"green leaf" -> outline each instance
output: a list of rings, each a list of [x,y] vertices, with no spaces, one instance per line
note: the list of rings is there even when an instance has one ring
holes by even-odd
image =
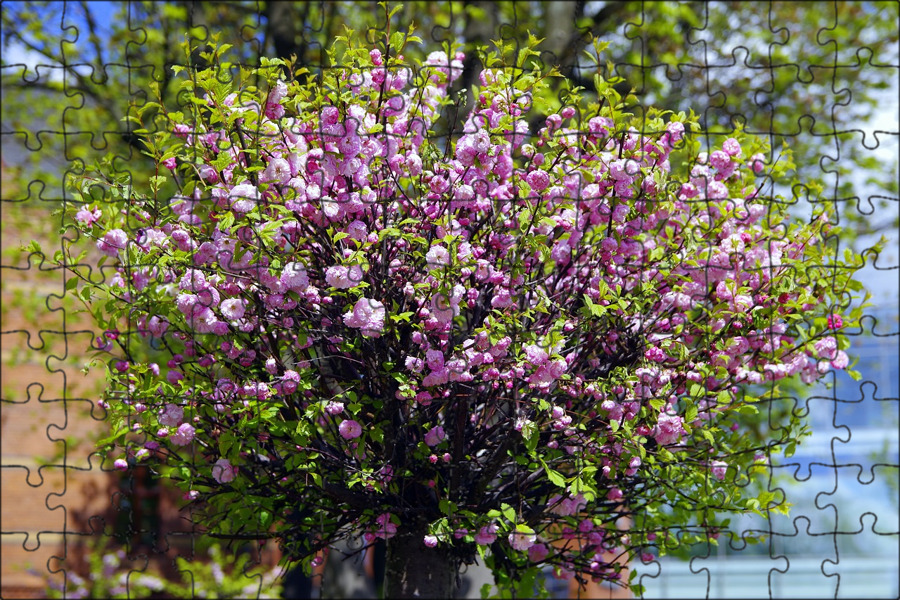
[[[565,488],[566,486],[565,478],[559,473],[553,470],[548,468],[547,471],[548,478],[552,483],[558,487]]]
[[[384,432],[381,428],[377,428],[377,427],[370,430],[369,434],[369,438],[373,441],[377,443],[383,443],[384,439]]]
[[[516,532],[522,533],[528,535],[534,535],[535,531],[531,528],[525,524],[517,524],[515,528]]]
[[[390,48],[396,52],[400,52],[403,48],[405,36],[401,31],[396,31],[390,35]]]
[[[516,511],[512,507],[507,504],[503,503],[501,506],[501,510],[503,515],[508,521],[512,523],[516,523]]]
[[[439,509],[441,513],[448,516],[452,516],[456,511],[456,505],[447,499],[442,499],[439,503]]]
[[[219,218],[218,227],[219,231],[228,232],[234,223],[234,216],[232,212],[227,212]]]
[[[698,410],[697,406],[692,403],[687,407],[684,418],[686,422],[690,423],[696,420],[698,415]]]
[[[564,477],[558,472],[551,469],[543,459],[539,458],[541,464],[547,474],[549,481],[558,487],[566,488],[566,482]]]
[[[258,514],[259,514],[259,520],[260,524],[263,529],[268,529],[271,525],[273,521],[273,514],[265,510],[261,510]]]
[[[391,320],[395,322],[409,322],[410,318],[415,314],[412,310],[407,312],[402,313],[395,315],[390,315]]]
[[[796,441],[792,441],[784,448],[784,457],[788,458],[794,455],[796,451],[796,447],[797,445]]]

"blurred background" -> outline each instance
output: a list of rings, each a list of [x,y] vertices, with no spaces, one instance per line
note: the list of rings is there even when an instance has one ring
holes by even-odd
[[[103,369],[84,370],[96,330],[65,287],[66,271],[51,261],[63,240],[76,237],[53,212],[72,203],[65,177],[111,152],[114,167],[141,186],[154,171],[131,124],[121,119],[131,106],[144,104],[152,80],[172,106],[178,103],[171,65],[185,63],[180,44],[187,38],[198,44],[215,31],[243,64],[257,64],[260,56],[295,57],[313,75],[329,67],[324,51],[346,25],[371,43],[414,22],[423,40],[422,56],[448,42],[460,42],[469,57],[457,90],[466,90],[478,76],[474,48],[498,39],[520,44],[530,32],[544,39],[542,59],[590,90],[593,81],[586,52],[591,35],[611,44],[603,57],[624,80],[621,91],[635,90],[635,112],[649,105],[698,113],[707,145],[721,143],[739,122],[750,133],[769,137],[774,149],[788,142],[804,185],[776,187],[798,218],[808,218],[818,204],[828,205],[844,229],[833,249],[866,249],[884,235],[885,250],[869,257],[861,278],[874,297],[850,351],[863,380],[833,374],[814,388],[799,388],[786,409],[807,415],[813,432],[792,457],[773,457],[771,482],[794,506],[789,517],[736,519],[718,544],[636,566],[648,598],[741,597],[897,597],[900,593],[898,410],[900,359],[898,351],[900,186],[900,63],[897,2],[486,2],[408,1],[389,21],[385,9],[370,2],[4,2],[0,7],[0,101],[0,223],[2,227],[0,371],[2,382],[2,597],[104,596],[122,592],[160,597],[214,591],[235,597],[320,593],[321,577],[280,588],[264,585],[279,557],[273,543],[221,550],[195,534],[179,509],[180,496],[144,468],[116,474],[92,449],[103,428],[103,411],[96,404],[103,386]],[[568,581],[546,580],[554,598],[576,594]],[[466,594],[475,598],[485,575],[472,572]],[[746,545],[742,532],[766,532],[765,544]],[[580,597],[609,597],[623,592],[593,587]],[[367,594],[373,587],[360,586],[328,592],[334,595]],[[375,572],[373,557],[357,567],[361,580]],[[28,247],[37,239],[47,257]],[[766,418],[756,425],[764,436]]]

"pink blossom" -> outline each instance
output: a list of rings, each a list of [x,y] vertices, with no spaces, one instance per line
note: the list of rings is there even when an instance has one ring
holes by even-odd
[[[431,306],[436,320],[440,323],[450,323],[455,316],[459,315],[460,311],[459,305],[462,298],[465,293],[465,289],[461,284],[456,284],[453,289],[449,297],[443,293],[437,293],[433,295]]]
[[[162,337],[169,325],[165,319],[154,315],[148,320],[147,325],[150,335],[156,337]]]
[[[644,354],[645,358],[653,362],[661,363],[666,361],[667,357],[665,351],[661,348],[657,346],[652,346],[646,350]]]
[[[421,373],[424,367],[424,362],[419,358],[410,356],[405,359],[405,365],[407,369],[413,372],[417,373]]]
[[[442,246],[438,245],[433,245],[426,254],[426,261],[429,268],[438,268],[444,266],[449,265],[450,261],[450,254],[448,250]]]
[[[438,538],[433,535],[425,535],[423,541],[425,546],[431,548],[435,548],[438,544]]]
[[[171,427],[176,427],[184,420],[184,411],[181,407],[171,403],[169,403],[164,408],[159,417],[159,423],[164,426]]]
[[[169,439],[176,445],[181,446],[187,445],[194,439],[195,433],[195,428],[191,425],[187,423],[183,423],[178,428],[176,432],[171,435]]]
[[[543,366],[548,362],[549,356],[544,348],[535,344],[528,344],[523,347],[527,359],[533,366]]]
[[[660,446],[666,446],[678,444],[685,432],[683,426],[683,420],[681,416],[664,413],[660,413],[656,427],[653,434],[656,441]]]
[[[349,224],[346,229],[346,233],[352,238],[358,241],[362,242],[366,241],[368,234],[368,229],[365,223],[359,220],[355,220]]]
[[[842,350],[838,350],[835,357],[831,362],[831,366],[835,369],[839,370],[844,369],[848,366],[850,361],[848,355]]]
[[[731,157],[740,158],[742,151],[740,143],[734,138],[729,138],[724,141],[722,145],[724,152],[728,154]]]
[[[128,469],[128,464],[126,460],[119,458],[121,459],[116,459],[113,466],[117,470],[123,471]]]
[[[433,447],[437,445],[443,441],[446,436],[444,430],[442,426],[436,426],[427,432],[424,438],[427,445]]]
[[[540,170],[535,170],[526,175],[526,180],[530,186],[534,191],[542,191],[547,188],[550,182],[550,178],[546,171]]]
[[[427,66],[434,66],[439,68],[437,70],[447,76],[446,82],[442,82],[441,85],[450,85],[463,73],[463,61],[464,55],[461,53],[456,53],[451,60],[446,51],[435,51],[428,55],[424,64]]]
[[[709,159],[710,165],[719,170],[727,169],[731,164],[730,156],[726,153],[722,151],[716,150],[710,155]]]
[[[727,468],[727,462],[717,460],[712,462],[710,466],[710,470],[713,476],[718,480],[724,480],[726,474]]]
[[[548,500],[548,504],[552,513],[563,516],[569,516],[577,514],[586,508],[587,503],[586,499],[580,494],[575,495],[577,496],[564,498],[559,495],[555,495]]]
[[[328,414],[333,416],[341,413],[344,409],[344,404],[340,402],[335,401],[331,401],[326,404],[325,410]]]
[[[196,248],[196,243],[186,231],[178,227],[171,232],[170,236],[180,250],[185,251],[190,251]]]
[[[435,370],[439,370],[444,367],[444,354],[439,350],[428,350],[426,353],[426,357],[425,362],[430,369]]]
[[[270,161],[260,177],[260,181],[267,182],[273,182],[283,184],[287,183],[291,176],[291,171],[289,163],[285,159],[279,158],[275,158]]]
[[[364,337],[380,337],[383,330],[386,311],[383,304],[376,300],[362,297],[355,304],[352,310],[347,312],[343,316],[344,323],[349,327],[360,329]]]
[[[199,166],[199,174],[200,178],[209,183],[217,183],[219,179],[218,173],[216,171],[213,167],[204,164]]]
[[[386,540],[397,534],[397,527],[391,520],[391,513],[383,513],[376,518],[376,522],[379,528],[374,533],[374,537]]]
[[[340,113],[338,108],[333,106],[327,106],[322,109],[321,116],[322,124],[327,126],[328,125],[333,125],[337,124],[340,118]]]
[[[840,329],[843,325],[843,320],[841,314],[833,313],[827,317],[827,324],[829,329]]]
[[[362,427],[356,420],[343,420],[339,427],[339,433],[343,438],[348,440],[356,438],[362,434]]]
[[[528,549],[528,554],[530,562],[540,562],[544,560],[549,554],[549,550],[546,544],[542,543],[536,543]]]
[[[305,267],[301,264],[296,262],[292,262],[285,265],[280,277],[282,282],[286,287],[299,293],[305,292],[309,285],[309,279]]]
[[[755,174],[760,174],[765,168],[765,155],[759,153],[755,153],[750,159],[750,164],[752,169]]]
[[[327,268],[325,272],[326,283],[331,286],[338,289],[349,289],[358,285],[363,280],[363,273],[362,268],[358,265],[354,265],[349,267],[338,265]]]
[[[282,387],[285,393],[289,394],[294,392],[297,388],[300,380],[299,374],[295,371],[290,369],[285,371],[282,377]]]
[[[98,208],[89,209],[88,207],[84,206],[76,213],[75,220],[87,227],[91,226],[101,218],[102,214]]]
[[[218,483],[223,484],[231,482],[235,477],[235,469],[231,464],[228,459],[221,458],[212,466],[212,476]]]
[[[245,301],[241,299],[234,298],[225,300],[221,303],[220,308],[222,314],[226,319],[233,320],[241,319],[245,313]]]
[[[444,384],[449,381],[450,373],[447,368],[442,368],[426,375],[422,382],[423,387],[431,387]]]
[[[268,101],[272,103],[280,103],[286,95],[288,91],[287,86],[283,80],[278,80],[272,88],[269,93],[268,97]]]
[[[518,531],[516,531],[509,534],[508,541],[513,548],[519,551],[527,551],[536,543],[536,537],[534,534],[530,534]]]
[[[481,528],[479,532],[474,537],[475,543],[481,545],[489,545],[496,541],[497,537],[498,526],[494,524],[490,524]]]
[[[121,251],[125,250],[128,239],[127,235],[122,229],[114,229],[107,232],[97,243],[97,248],[103,253],[114,258]]]
[[[260,196],[258,188],[250,183],[243,183],[233,187],[229,194],[229,198],[232,202],[231,207],[234,212],[239,213],[247,213],[255,208]]]
[[[837,342],[834,337],[828,336],[815,342],[814,345],[817,355],[821,358],[831,360],[836,358],[837,346]]]
[[[666,124],[666,135],[665,139],[673,146],[679,142],[683,137],[685,129],[683,123],[678,121],[671,121]],[[609,122],[609,127],[613,126],[613,122]]]

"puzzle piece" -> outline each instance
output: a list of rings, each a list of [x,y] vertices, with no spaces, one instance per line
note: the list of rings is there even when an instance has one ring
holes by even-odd
[[[795,216],[806,220],[827,207],[844,230],[822,242],[836,256],[848,245],[848,232],[860,229],[859,247],[871,246],[879,234],[888,235],[885,249],[868,254],[863,279],[876,295],[850,336],[862,381],[828,375],[832,388],[786,388],[759,403],[760,415],[746,423],[779,436],[783,417],[792,411],[810,420],[813,434],[789,458],[760,448],[761,484],[774,494],[772,503],[793,502],[790,516],[736,519],[719,533],[718,544],[698,543],[679,558],[659,556],[658,546],[632,565],[647,588],[644,597],[898,597],[897,504],[899,369],[897,365],[900,149],[897,116],[897,6],[889,3],[850,2],[822,5],[737,3],[622,3],[408,2],[397,16],[353,3],[81,3],[12,3],[3,4],[2,223],[2,358],[3,596],[59,590],[74,596],[91,586],[90,572],[101,573],[106,582],[93,593],[141,596],[167,588],[169,594],[202,595],[214,585],[240,597],[266,597],[278,552],[272,543],[259,546],[266,530],[250,531],[222,556],[207,556],[210,541],[177,512],[182,496],[145,466],[120,473],[112,459],[102,460],[92,444],[104,429],[102,365],[80,374],[92,350],[109,344],[140,345],[139,323],[119,324],[119,332],[99,331],[66,284],[74,274],[58,267],[53,256],[60,243],[91,248],[81,265],[68,265],[96,284],[119,276],[110,263],[100,266],[94,244],[50,212],[74,202],[66,181],[109,151],[114,154],[108,173],[123,176],[122,185],[146,190],[153,171],[144,157],[148,124],[120,120],[131,104],[138,109],[154,101],[149,82],[156,82],[171,110],[188,110],[190,98],[176,89],[171,65],[187,66],[178,46],[187,37],[196,44],[218,35],[233,46],[234,64],[217,72],[222,85],[241,77],[240,65],[256,66],[262,56],[296,57],[311,78],[330,78],[341,71],[326,55],[345,22],[372,45],[415,20],[428,53],[446,43],[501,40],[521,52],[529,29],[548,39],[539,60],[546,68],[559,62],[564,72],[589,89],[593,74],[580,59],[589,32],[611,43],[603,60],[637,92],[632,111],[645,117],[648,104],[701,114],[700,149],[712,152],[740,126],[772,141],[763,169],[785,160],[781,142],[795,149],[799,183],[762,181],[761,197],[784,196]],[[478,83],[476,54],[468,46],[464,73],[441,131],[473,132],[485,124],[465,119],[478,97],[457,92]],[[305,597],[343,577],[328,570],[310,580],[292,572],[292,588]],[[366,277],[363,267],[348,261],[323,276],[338,289]],[[429,310],[455,315],[463,298],[454,290],[434,289]],[[324,166],[305,183],[319,188],[323,213],[344,210],[327,192]],[[358,117],[346,116],[316,135],[345,141],[345,130],[366,127]],[[488,182],[474,179],[448,193],[450,207],[466,202]],[[834,274],[825,266],[792,283],[830,285]],[[450,252],[438,241],[425,258],[430,268],[443,268]],[[443,365],[458,376],[464,366],[424,351],[419,361]],[[86,208],[102,208],[112,197],[99,181]],[[241,259],[232,251],[216,251],[218,264],[238,270]],[[736,487],[753,485],[747,474],[730,468],[724,479]],[[559,350],[536,330],[534,352]],[[344,228],[349,239],[369,235],[362,222]],[[492,266],[472,256],[466,267],[489,274]],[[572,590],[554,579],[547,587],[560,598]],[[212,142],[225,154],[238,142],[228,137]],[[672,536],[683,540],[701,529],[692,523]],[[414,118],[408,130],[426,135],[426,121]],[[233,103],[248,108],[254,95],[245,91]],[[389,75],[410,80],[428,74],[411,71]],[[279,135],[309,136],[296,124]],[[389,100],[400,113],[408,100],[398,95]],[[211,63],[197,51],[190,58],[194,66]],[[543,119],[524,134],[533,144]],[[149,276],[154,264],[137,264],[139,276]],[[281,232],[284,244],[296,243],[296,232]],[[560,89],[555,101],[561,111],[568,97]],[[208,141],[190,131],[199,152]],[[703,196],[690,203],[692,211],[704,210]],[[579,195],[591,184],[576,174]],[[36,238],[42,249],[18,250]],[[440,153],[447,138],[429,140]],[[478,597],[479,586],[471,585],[467,597]],[[249,200],[235,193],[229,202]]]

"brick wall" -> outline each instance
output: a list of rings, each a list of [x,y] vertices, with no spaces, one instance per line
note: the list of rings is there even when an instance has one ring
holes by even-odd
[[[90,332],[84,319],[78,319],[71,308],[55,297],[63,294],[63,274],[18,248],[36,237],[50,253],[59,247],[59,240],[50,208],[34,199],[18,202],[20,190],[4,167],[0,225],[2,246],[0,341],[0,381],[2,385],[0,463],[2,542],[0,547],[2,598],[41,597],[48,578],[61,581],[62,574],[49,572],[59,567],[74,536],[63,534],[77,532],[79,519],[103,512],[109,504],[110,473],[103,472],[88,440],[101,426],[102,412],[91,405],[102,385],[102,375],[96,372],[86,376],[79,371],[86,360],[84,350],[90,342]],[[36,570],[40,575],[29,574],[28,568]]]

